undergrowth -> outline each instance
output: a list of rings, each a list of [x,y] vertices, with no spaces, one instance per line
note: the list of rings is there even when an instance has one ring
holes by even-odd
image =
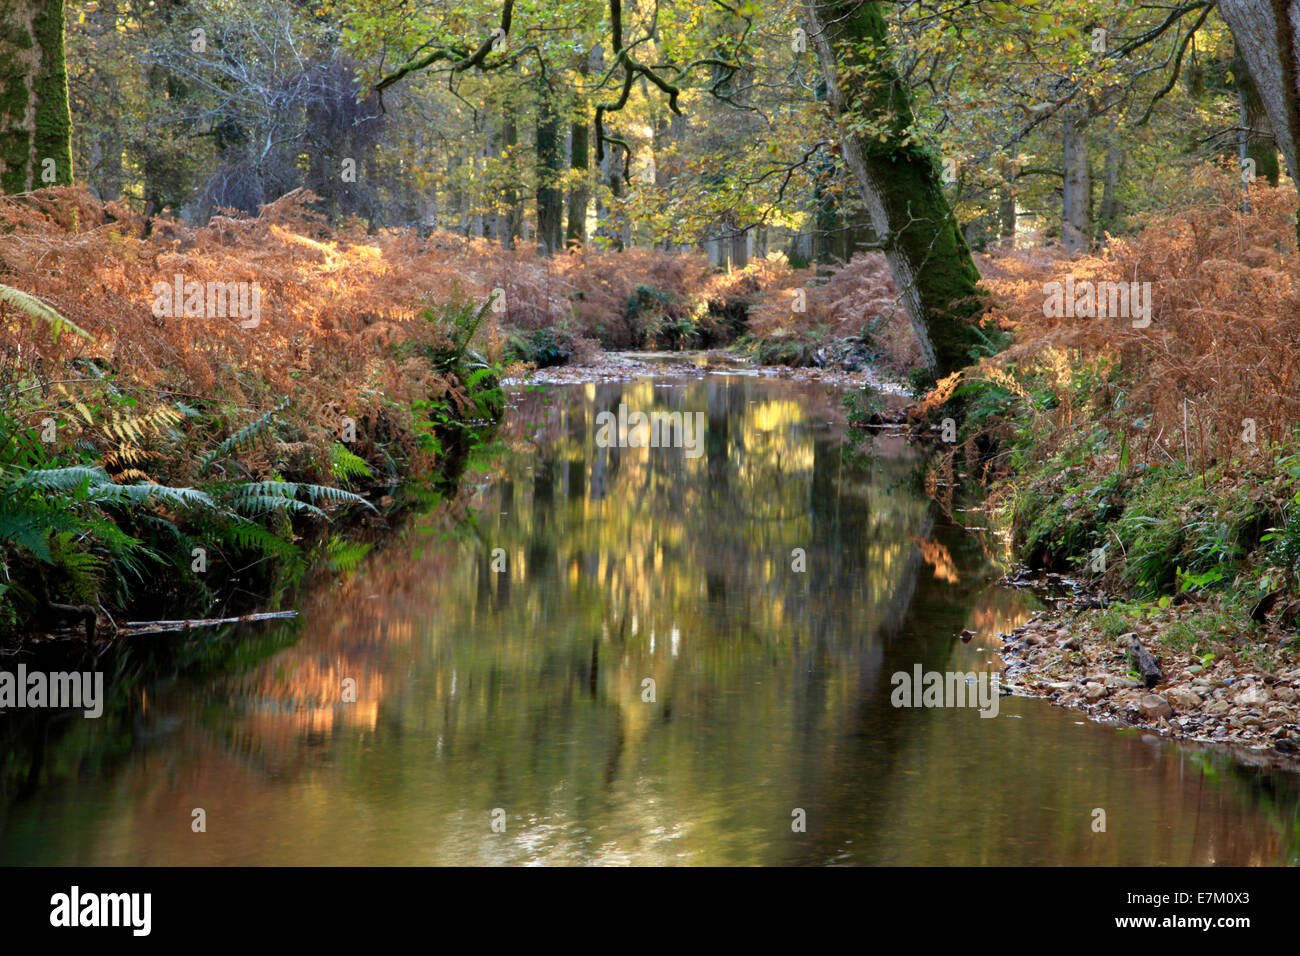
[[[384,250],[342,236],[325,241],[302,196],[288,197],[251,220],[214,219],[211,226],[170,237],[164,228],[147,241],[124,209],[92,203],[78,190],[58,189],[0,202],[0,553],[0,634],[41,633],[75,620],[112,623],[123,614],[158,616],[164,611],[241,607],[272,596],[297,580],[318,553],[340,568],[355,562],[359,553],[329,528],[347,528],[402,506],[454,472],[504,412],[499,341],[488,325],[489,308],[453,282],[440,299],[429,289],[405,302],[359,286],[353,264],[382,271]],[[260,323],[245,325],[236,317],[161,318],[150,306],[154,281],[168,283],[175,272],[186,282],[232,282],[256,276],[265,296]]]
[[[999,303],[992,316],[1015,338],[1012,346],[941,383],[915,411],[914,421],[936,431],[934,417],[961,408],[957,432],[934,461],[935,480],[961,471],[983,485],[1008,535],[1010,559],[1028,566],[1064,572],[1142,607],[1174,608],[1165,640],[1189,644],[1199,627],[1291,646],[1300,610],[1300,400],[1293,385],[1300,345],[1300,263],[1294,247],[1295,190],[1256,184],[1244,211],[1239,179],[1226,172],[1202,169],[1195,182],[1198,199],[1192,207],[1098,253],[1069,259],[1042,249],[1007,254],[984,265],[985,280]],[[1044,318],[1045,283],[1065,280],[1150,282],[1152,307],[1149,326],[1128,316]]]

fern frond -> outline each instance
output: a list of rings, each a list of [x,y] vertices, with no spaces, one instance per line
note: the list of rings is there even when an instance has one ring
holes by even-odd
[[[372,549],[371,543],[365,542],[348,542],[339,538],[330,539],[327,549],[329,561],[333,569],[343,573],[350,574],[354,572],[362,560]]]
[[[346,490],[328,486],[305,484],[299,486],[300,490],[305,493],[312,502],[325,501],[336,503],[344,503],[361,504],[370,509],[377,512],[376,508],[362,496]]]
[[[122,442],[117,449],[105,454],[102,461],[106,468],[121,465],[132,465],[141,463],[157,455],[135,445]]]
[[[198,474],[204,474],[211,465],[221,458],[229,456],[232,452],[250,445],[269,434],[275,422],[276,415],[288,407],[289,401],[286,397],[276,408],[268,411],[224,440],[199,459]]]
[[[7,512],[0,509],[0,543],[29,551],[43,562],[52,563],[48,540],[50,526],[45,516],[34,512],[23,513]]]
[[[93,337],[87,332],[40,299],[33,295],[0,282],[0,301],[12,306],[23,312],[35,320],[43,321],[49,326],[52,336],[56,341],[61,332],[66,329],[83,338],[93,341]]]
[[[140,482],[151,482],[152,478],[148,473],[134,468],[128,468],[116,474],[116,479],[121,482],[133,481]]]
[[[219,510],[219,505],[206,493],[189,487],[173,487],[149,483],[131,484],[118,484],[108,483],[91,488],[90,499],[96,503],[109,503],[139,505],[153,502],[175,507]]]
[[[242,551],[256,551],[266,555],[285,557],[291,557],[296,554],[296,548],[292,543],[251,521],[241,520],[231,523],[220,529],[219,536],[223,542],[229,544]]]
[[[65,493],[83,490],[91,486],[103,484],[111,484],[111,480],[102,467],[96,466],[67,466],[28,470],[13,481],[10,487],[16,491],[33,490],[37,489]]]
[[[300,486],[295,483],[272,480],[259,482],[250,482],[239,485],[235,490],[236,496],[267,496],[295,499]]]
[[[245,514],[256,515],[279,512],[309,513],[322,517],[327,517],[322,510],[307,502],[277,495],[245,494],[234,498],[231,505],[235,511]]]
[[[102,426],[103,433],[111,439],[115,438],[122,442],[138,442],[148,431],[158,435],[164,428],[173,426],[184,420],[184,414],[169,406],[164,405],[152,410],[144,415],[137,416],[123,415],[116,409],[112,411],[110,420]]]
[[[355,478],[373,478],[373,474],[364,459],[347,449],[341,443],[335,442],[332,447],[331,452],[332,461],[331,470],[335,478],[341,481],[349,481]]]

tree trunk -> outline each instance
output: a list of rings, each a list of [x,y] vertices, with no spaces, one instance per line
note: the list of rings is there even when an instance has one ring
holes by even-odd
[[[1280,171],[1277,147],[1270,122],[1262,100],[1243,58],[1239,55],[1233,62],[1232,72],[1238,93],[1240,114],[1242,157],[1252,159],[1255,165],[1255,175],[1268,181],[1271,186],[1278,186]]]
[[[623,170],[624,153],[621,147],[614,146],[606,149],[600,171],[602,179],[607,185],[613,203],[608,205],[598,201],[597,217],[600,223],[599,233],[611,243],[612,249],[623,250],[627,240],[627,229],[621,221],[621,207],[618,202],[624,195]]]
[[[496,162],[502,155],[503,131],[492,123],[492,112],[487,112],[486,117],[486,126],[484,140],[485,174],[483,185],[484,193],[484,204],[490,210],[484,214],[484,237],[505,245],[505,235],[509,227],[508,216],[497,207],[499,201]]]
[[[124,140],[121,126],[111,123],[102,131],[92,147],[94,171],[94,188],[98,198],[104,201],[116,201],[121,197],[125,176],[123,157]],[[90,20],[99,36],[110,37],[116,33],[118,15],[117,4],[100,2],[89,16]],[[105,73],[102,78],[108,90],[107,101],[114,104],[121,102],[119,77],[113,73]],[[82,175],[89,178],[89,171],[83,171]]]
[[[1114,230],[1122,211],[1118,191],[1124,163],[1125,155],[1119,143],[1117,131],[1112,129],[1107,140],[1102,195],[1099,218],[1101,228],[1110,232]]]
[[[536,204],[537,208],[537,239],[539,251],[548,255],[563,249],[564,220],[564,194],[560,182],[563,172],[562,123],[556,110],[551,91],[543,85],[538,88],[538,116],[536,130],[537,172]]]
[[[64,49],[64,0],[5,0],[0,9],[0,193],[19,193],[51,185],[66,185],[72,183],[71,126]]]
[[[460,174],[462,159],[460,154],[453,152],[449,160],[448,174],[453,186],[450,199],[450,207],[454,212],[456,223],[453,231],[462,234],[467,235],[466,219],[464,215],[465,203],[462,178]]]
[[[585,245],[587,238],[587,214],[591,196],[590,161],[590,137],[592,122],[585,99],[579,97],[581,119],[571,125],[570,146],[570,170],[575,173],[569,195],[568,218],[565,241],[567,245]],[[593,68],[600,68],[596,59],[597,49],[593,49],[577,59],[575,66],[580,76],[586,77]]]
[[[515,148],[518,143],[518,132],[513,106],[506,104],[503,113],[502,138],[502,150],[506,160],[506,173],[509,184],[506,189],[505,202],[507,210],[507,218],[504,228],[503,243],[506,248],[513,249],[523,227],[524,207],[520,194],[518,182],[519,166]]]
[[[568,245],[585,245],[587,236],[586,227],[587,210],[590,198],[590,189],[588,181],[590,162],[590,124],[585,120],[571,126],[571,155],[570,168],[576,175],[570,191],[568,207],[568,222],[565,239]]]
[[[1267,3],[1256,0],[1219,0],[1219,11],[1232,33],[1238,55],[1242,58],[1271,125],[1274,138],[1293,180],[1297,179],[1297,156],[1300,150],[1300,48],[1297,44],[1300,33],[1300,3],[1295,0],[1273,0]],[[1296,226],[1300,237],[1300,220]]]
[[[840,216],[839,203],[829,186],[833,176],[834,164],[827,162],[822,167],[816,181],[813,197],[815,208],[814,259],[818,264],[829,265],[845,260],[843,244],[843,223]]]
[[[977,336],[970,325],[984,313],[984,299],[978,289],[979,276],[953,213],[942,192],[933,158],[917,146],[911,134],[914,122],[907,88],[896,73],[887,41],[887,27],[877,3],[854,0],[805,0],[810,30],[825,74],[832,113],[842,121],[841,145],[844,160],[858,182],[875,231],[886,242],[886,254],[902,300],[918,336],[924,361],[938,377],[968,365]],[[860,132],[864,127],[880,129],[884,135],[872,136]]]
[[[748,265],[749,231],[740,229],[736,223],[728,227],[731,235],[730,250],[728,256],[730,268],[741,269]]]
[[[1017,226],[1017,204],[1013,187],[1009,186],[1004,188],[999,208],[999,239],[1007,246],[1014,246]]]
[[[1091,242],[1091,182],[1086,138],[1084,134],[1085,119],[1076,109],[1069,109],[1063,118],[1063,153],[1064,181],[1061,232],[1064,248],[1071,254],[1086,250]]]

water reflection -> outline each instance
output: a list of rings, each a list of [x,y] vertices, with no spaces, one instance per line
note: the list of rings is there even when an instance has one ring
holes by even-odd
[[[48,738],[30,798],[3,797],[0,862],[157,864],[820,863],[1295,863],[1298,781],[1089,724],[1041,702],[1003,699],[999,718],[981,720],[975,710],[896,710],[888,702],[893,671],[998,669],[990,633],[1011,628],[1027,611],[1022,596],[995,588],[977,542],[912,490],[915,461],[898,441],[878,439],[865,465],[844,460],[837,394],[825,387],[717,376],[520,392],[510,420],[514,446],[477,500],[473,533],[445,536],[445,524],[430,519],[366,561],[359,574],[314,595],[304,609],[300,641],[240,674],[152,687],[105,719]],[[704,453],[696,459],[670,448],[596,447],[595,415],[623,403],[632,409],[706,413]],[[207,811],[207,833],[190,830],[195,807]],[[1096,807],[1107,811],[1106,833],[1091,830]],[[979,633],[968,646],[952,639],[965,626]],[[807,832],[792,832],[794,810],[806,813]],[[505,833],[491,831],[494,809],[504,810]],[[345,680],[355,686],[355,703],[340,700]]]

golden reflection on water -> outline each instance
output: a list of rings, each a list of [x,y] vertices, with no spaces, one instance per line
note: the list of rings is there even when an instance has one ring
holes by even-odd
[[[477,500],[473,531],[447,536],[444,521],[430,516],[364,562],[359,573],[315,591],[304,604],[300,640],[242,674],[160,686],[135,721],[126,754],[71,782],[53,784],[6,812],[0,861],[81,863],[540,864],[879,864],[1271,864],[1296,861],[1297,781],[1087,723],[1046,703],[1005,698],[995,720],[971,710],[893,709],[889,674],[902,669],[997,670],[995,632],[1011,629],[1026,613],[1028,597],[996,588],[977,543],[914,491],[913,460],[898,440],[879,439],[861,465],[842,458],[837,395],[822,387],[714,376],[520,392],[506,438],[512,447]],[[596,447],[595,414],[618,407],[706,412],[704,452],[693,460],[677,449]],[[206,809],[208,832],[191,832],[193,808]],[[808,832],[791,832],[795,808],[806,811]],[[1107,811],[1107,832],[1092,832],[1095,809]],[[505,811],[505,833],[491,831],[494,809]],[[967,646],[953,639],[964,626],[978,633]],[[355,703],[340,699],[344,681],[355,682]]]

